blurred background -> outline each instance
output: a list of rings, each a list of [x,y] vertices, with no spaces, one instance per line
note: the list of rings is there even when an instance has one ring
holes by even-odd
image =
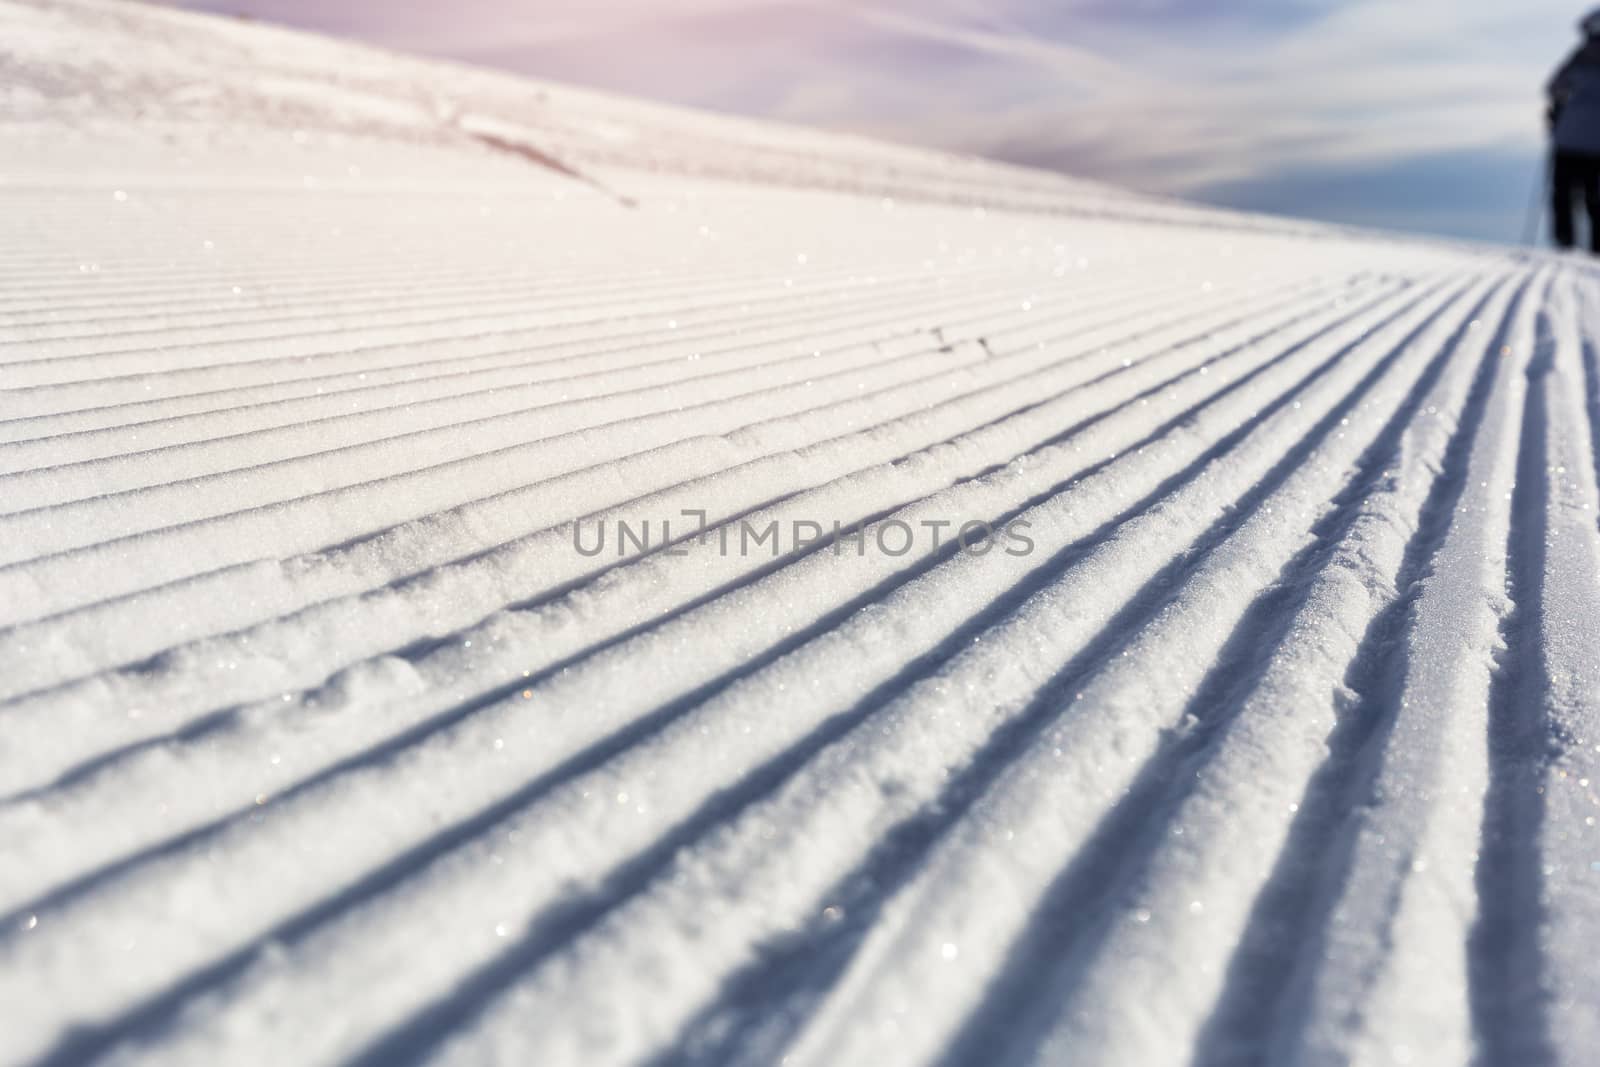
[[[489,0],[179,0],[177,6],[280,22],[399,49],[698,107],[849,131],[1048,168],[1229,207],[1501,242],[1518,242],[1543,169],[1543,82],[1577,42],[1576,22],[1590,5],[1562,0],[794,0],[586,0],[566,3]]]

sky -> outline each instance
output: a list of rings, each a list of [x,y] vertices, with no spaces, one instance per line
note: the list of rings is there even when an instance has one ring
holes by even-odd
[[[1576,22],[1593,4],[1561,0],[563,0],[179,0],[178,6],[254,17],[422,53],[671,102],[854,132],[1003,159],[1222,205],[1342,222],[1512,243],[1520,240],[1543,167],[1542,85],[1577,40]]]

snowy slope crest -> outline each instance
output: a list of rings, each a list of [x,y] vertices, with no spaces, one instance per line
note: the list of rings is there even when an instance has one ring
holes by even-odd
[[[190,155],[225,146],[236,155],[269,146],[284,151],[280,133],[301,146],[318,137],[429,148],[476,157],[463,169],[495,172],[481,157],[487,150],[569,172],[623,168],[993,205],[1080,212],[1127,211],[1192,219],[1214,216],[1245,225],[1243,217],[1195,209],[1064,177],[863,140],[702,114],[437,62],[419,60],[285,30],[156,7],[91,0],[6,1],[0,8],[8,32],[0,47],[6,70],[0,119],[18,132],[34,126],[45,143],[68,137],[151,141]]]

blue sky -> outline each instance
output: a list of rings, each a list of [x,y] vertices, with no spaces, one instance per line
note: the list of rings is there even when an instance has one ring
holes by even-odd
[[[1517,240],[1543,152],[1540,91],[1547,74],[1576,42],[1575,22],[1592,5],[1564,0],[709,0],[570,0],[564,3],[497,0],[186,0],[179,6],[253,16],[435,55],[686,104],[811,124],[997,157],[1222,204],[1333,220],[1504,241]]]

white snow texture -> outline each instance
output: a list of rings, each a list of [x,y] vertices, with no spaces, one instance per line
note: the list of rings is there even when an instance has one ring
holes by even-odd
[[[1230,214],[997,164],[671,109],[232,22],[102,0],[4,0],[0,19],[0,1063],[214,1065],[940,1065],[1592,1064],[1600,1046],[1600,526],[1600,275],[1583,261]]]

